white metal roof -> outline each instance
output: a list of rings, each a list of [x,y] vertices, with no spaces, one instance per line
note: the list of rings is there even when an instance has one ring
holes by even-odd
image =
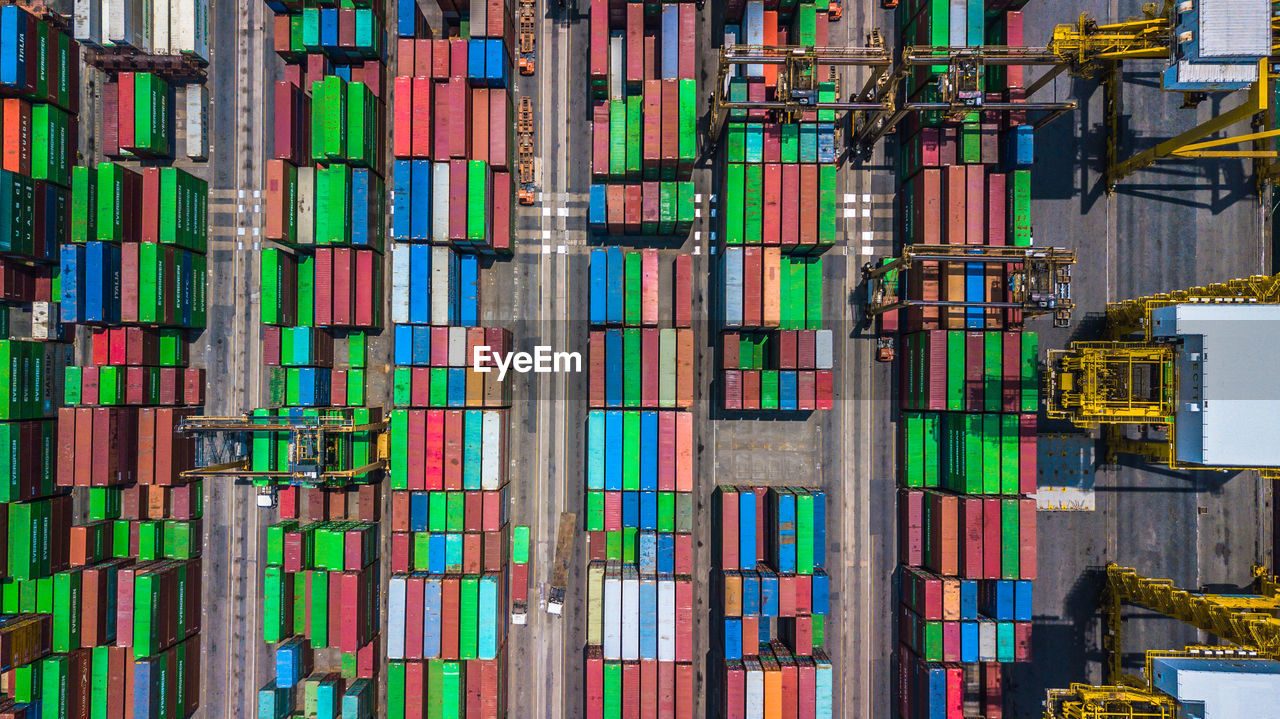
[[[1270,28],[1271,0],[1198,0],[1198,28],[1199,54],[1201,58],[1251,57],[1260,58],[1268,56],[1271,51],[1271,32]]]
[[[1179,304],[1153,310],[1153,335],[1162,337],[1179,336],[1183,344],[1177,360],[1178,384],[1178,405],[1175,419],[1176,457],[1181,461],[1212,466],[1280,467],[1280,360],[1280,304]]]

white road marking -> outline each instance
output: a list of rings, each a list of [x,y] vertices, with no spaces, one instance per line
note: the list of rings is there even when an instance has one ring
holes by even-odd
[[[869,230],[864,230],[862,233],[862,238],[864,242],[869,242],[873,240],[874,235],[873,231]]]

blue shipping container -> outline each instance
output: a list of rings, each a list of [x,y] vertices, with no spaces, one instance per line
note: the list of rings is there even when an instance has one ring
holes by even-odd
[[[622,407],[623,363],[623,340],[622,331],[615,329],[606,330],[605,341],[605,372],[606,384],[605,389],[606,405],[610,407]]]
[[[623,482],[622,447],[624,430],[622,411],[606,411],[606,421],[605,470],[605,489],[613,491],[621,490]]]
[[[625,273],[623,248],[615,246],[607,248],[607,302],[606,314],[608,323],[618,325],[623,324],[625,318],[624,295]]]
[[[589,186],[589,210],[588,221],[589,229],[595,232],[601,232],[606,229],[607,219],[607,193],[605,185],[595,184]],[[594,260],[594,253],[598,250],[593,250],[593,262]]]
[[[591,325],[603,325],[606,321],[606,291],[607,251],[601,248],[591,249],[589,276],[590,280],[589,289],[589,313]]]
[[[393,239],[406,240],[411,237],[412,203],[413,162],[408,160],[395,160],[392,164],[392,172],[391,235]]]
[[[600,410],[592,410],[588,413],[587,430],[587,464],[586,481],[588,490],[603,490],[605,486],[605,429],[606,421],[604,412]]]

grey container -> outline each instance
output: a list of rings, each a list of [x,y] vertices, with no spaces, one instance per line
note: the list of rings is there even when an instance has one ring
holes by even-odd
[[[833,368],[833,330],[825,329],[815,331],[815,365],[817,369],[829,370]]]

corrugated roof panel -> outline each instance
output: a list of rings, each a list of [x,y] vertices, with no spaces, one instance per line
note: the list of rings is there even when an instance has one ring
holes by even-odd
[[[1198,0],[1200,56],[1204,58],[1233,58],[1264,57],[1270,55],[1271,35],[1270,25],[1271,5],[1270,0]]]

